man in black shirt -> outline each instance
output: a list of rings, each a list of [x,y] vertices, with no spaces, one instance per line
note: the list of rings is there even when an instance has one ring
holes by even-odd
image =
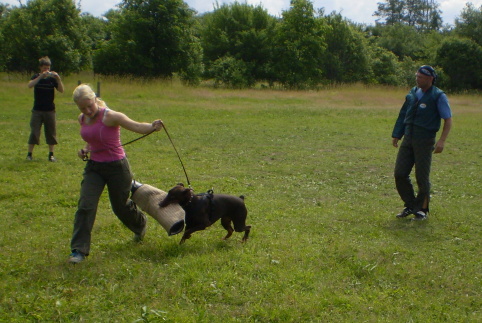
[[[29,88],[34,87],[34,103],[30,123],[31,131],[28,143],[28,151],[27,160],[33,160],[32,154],[35,146],[40,143],[40,135],[42,124],[44,125],[44,129],[46,141],[49,146],[49,153],[48,160],[52,162],[56,161],[54,154],[54,148],[57,143],[56,136],[56,118],[54,98],[56,88],[60,93],[64,93],[64,87],[59,75],[55,71],[50,71],[51,63],[49,58],[46,56],[39,59],[40,73],[33,75],[28,85]]]

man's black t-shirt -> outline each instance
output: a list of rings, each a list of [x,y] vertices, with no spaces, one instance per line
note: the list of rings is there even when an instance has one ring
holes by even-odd
[[[54,96],[55,98],[55,90],[58,86],[57,80],[53,77],[48,77],[40,80],[34,87],[34,103],[33,110],[38,111],[55,111]],[[35,74],[31,79],[33,80],[39,76],[39,74]]]

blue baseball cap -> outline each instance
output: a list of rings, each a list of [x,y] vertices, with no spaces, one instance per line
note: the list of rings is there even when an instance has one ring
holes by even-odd
[[[437,75],[435,71],[432,66],[426,65],[422,65],[418,70],[418,72],[427,76],[430,76],[436,78],[437,76]]]
[[[432,85],[433,84],[435,83],[437,79],[437,75],[433,67],[432,67],[428,65],[423,65],[418,69],[418,73],[420,73],[424,75],[433,77]]]

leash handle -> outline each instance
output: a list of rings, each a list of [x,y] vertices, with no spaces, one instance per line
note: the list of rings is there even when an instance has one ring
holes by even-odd
[[[189,188],[191,188],[191,184],[188,176],[184,165],[180,156],[172,140],[166,127],[165,128],[165,124],[163,124],[163,127],[174,149],[180,162],[187,180],[187,181]]]

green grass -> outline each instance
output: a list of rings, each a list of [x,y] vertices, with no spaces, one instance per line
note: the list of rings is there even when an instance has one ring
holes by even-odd
[[[219,222],[205,231],[197,232],[183,245],[179,246],[180,235],[169,237],[160,225],[150,217],[146,239],[141,245],[131,241],[133,236],[112,213],[106,193],[102,197],[94,229],[91,255],[84,263],[74,266],[67,264],[72,226],[84,164],[75,154],[83,145],[76,120],[79,112],[70,97],[78,79],[96,84],[88,75],[65,78],[66,94],[57,95],[58,138],[57,163],[47,163],[47,147],[42,134],[42,144],[34,149],[34,162],[25,161],[33,92],[26,86],[28,80],[1,76],[0,99],[1,178],[0,187],[2,232],[0,239],[0,322],[7,322],[309,322],[482,322],[481,231],[481,152],[479,140],[482,136],[480,95],[449,95],[454,114],[454,126],[443,153],[434,156],[432,176],[433,189],[430,219],[422,223],[397,220],[394,216],[403,206],[396,192],[392,175],[396,151],[391,145],[390,134],[407,89],[354,86],[328,88],[318,92],[185,88],[174,82],[135,83],[122,80],[102,80],[102,97],[110,107],[140,121],[163,120],[182,158],[194,189],[200,193],[212,188],[218,193],[245,195],[252,229],[248,243],[240,244],[241,234],[236,234],[228,241],[220,241],[225,234]],[[186,182],[182,168],[165,133],[160,131],[126,147],[133,172],[139,181],[167,190],[178,182]],[[124,143],[139,135],[123,131]]]

